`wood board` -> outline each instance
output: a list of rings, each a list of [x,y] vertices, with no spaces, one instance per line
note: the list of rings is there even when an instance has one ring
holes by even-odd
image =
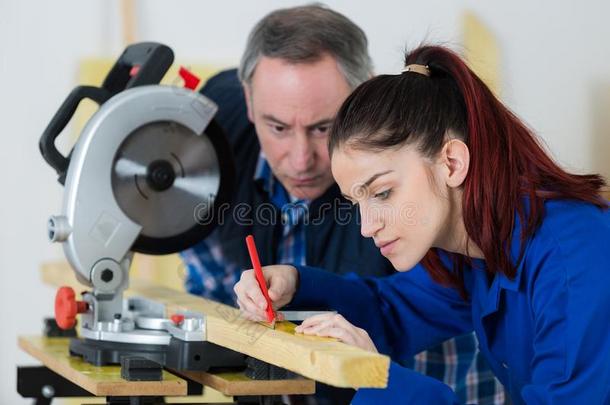
[[[26,352],[43,363],[46,367],[97,396],[172,396],[187,395],[187,382],[183,379],[164,370],[162,376],[162,381],[129,381],[122,379],[119,365],[99,367],[88,363],[80,358],[69,355],[69,338],[49,338],[38,336],[21,336],[18,340],[19,347]]]
[[[282,380],[254,380],[248,377],[242,372],[221,372],[217,373],[197,372],[180,372],[178,374],[206,386],[211,387],[227,396],[248,396],[271,395],[306,395],[315,393],[315,381],[303,378]]]
[[[305,395],[315,393],[315,384],[313,380],[303,378],[282,380],[253,380],[246,376],[244,372],[221,372],[217,373],[197,372],[179,372],[172,370],[163,372],[163,386],[156,387],[156,394],[149,394],[150,386],[159,383],[155,382],[142,383],[125,381],[120,376],[120,366],[107,366],[97,367],[69,355],[69,338],[51,338],[39,336],[19,337],[19,346],[25,351],[41,362],[47,367],[97,396],[114,395],[183,395],[183,381],[180,376],[184,377],[201,384],[217,392],[212,392],[208,389],[204,390],[204,396],[197,398],[211,399],[215,401],[226,400],[235,395],[251,396],[297,394]]]

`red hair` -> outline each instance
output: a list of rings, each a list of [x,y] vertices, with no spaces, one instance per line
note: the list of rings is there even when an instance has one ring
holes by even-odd
[[[330,151],[349,140],[350,146],[383,149],[416,141],[423,153],[432,156],[440,151],[449,130],[458,134],[468,146],[470,153],[470,167],[463,186],[463,219],[468,236],[483,252],[489,273],[501,273],[514,279],[517,263],[511,261],[510,251],[516,214],[522,225],[520,237],[522,243],[534,233],[544,217],[544,201],[550,199],[567,199],[587,202],[606,210],[608,203],[599,195],[606,182],[597,174],[583,175],[571,174],[559,167],[545,151],[532,131],[499,101],[482,81],[457,54],[446,48],[437,46],[422,46],[406,55],[405,65],[416,64],[428,66],[430,76],[414,72],[376,77],[361,85],[346,101],[339,111],[331,132]],[[465,257],[452,254],[455,271],[448,271],[435,249],[430,249],[422,262],[435,281],[458,288],[464,293],[461,270]]]

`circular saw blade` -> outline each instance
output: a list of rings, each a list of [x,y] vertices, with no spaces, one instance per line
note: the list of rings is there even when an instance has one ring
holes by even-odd
[[[221,167],[217,150],[206,134],[199,135],[182,125],[172,122],[152,122],[142,126],[128,135],[116,152],[112,172],[112,186],[114,195],[118,205],[130,219],[142,226],[141,234],[132,250],[155,254],[182,250],[194,242],[193,233],[197,234],[197,240],[206,236],[214,225],[210,223],[203,225],[197,219],[211,214],[221,185]],[[163,182],[155,182],[151,174],[158,166],[162,166]],[[203,214],[202,209],[211,211]],[[144,246],[137,246],[145,240]]]

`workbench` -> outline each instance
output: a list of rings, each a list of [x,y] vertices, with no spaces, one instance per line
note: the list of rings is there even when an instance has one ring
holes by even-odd
[[[21,367],[18,376],[18,388],[32,397],[37,397],[37,404],[51,403],[50,397],[90,396],[106,397],[109,404],[121,404],[128,398],[140,398],[141,403],[153,403],[158,397],[173,397],[205,394],[197,399],[200,403],[244,403],[255,398],[272,403],[273,398],[263,398],[294,394],[306,395],[315,393],[315,381],[303,378],[280,380],[251,380],[243,372],[227,371],[214,373],[202,372],[177,372],[173,370],[162,370],[162,381],[127,381],[121,378],[120,365],[97,367],[69,354],[69,337],[21,336],[18,341],[19,347],[42,363],[43,367]],[[169,404],[173,398],[166,398]]]
[[[241,318],[238,309],[182,292],[133,279],[126,296],[142,296],[163,304],[169,314],[181,311],[188,311],[202,314],[206,317],[207,340],[212,343],[298,374],[297,379],[252,380],[239,370],[202,372],[163,370],[161,381],[128,381],[121,379],[120,365],[97,367],[69,354],[69,337],[24,336],[19,338],[19,347],[42,363],[42,368],[18,368],[18,383],[21,395],[37,398],[37,405],[50,404],[44,394],[50,397],[91,395],[106,398],[108,404],[144,404],[163,403],[163,397],[169,397],[168,402],[180,396],[208,394],[212,396],[197,403],[273,403],[282,395],[300,394],[305,395],[315,393],[315,380],[339,387],[357,388],[364,387],[386,387],[388,378],[389,358],[383,354],[373,353],[341,343],[335,339],[295,334],[293,323],[278,322],[275,329]],[[78,283],[66,262],[46,264],[42,268],[42,278],[45,283],[53,286],[70,285],[82,290],[83,286]],[[55,384],[45,388],[45,379],[53,380]]]

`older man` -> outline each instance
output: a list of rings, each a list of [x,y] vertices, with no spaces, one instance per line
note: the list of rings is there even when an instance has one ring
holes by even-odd
[[[371,240],[360,236],[358,211],[343,199],[331,175],[327,141],[329,128],[339,107],[355,87],[372,76],[373,67],[367,49],[367,40],[363,31],[343,15],[317,4],[274,11],[263,18],[251,32],[238,70],[225,71],[209,80],[201,92],[219,104],[217,120],[226,132],[235,156],[237,185],[230,209],[218,218],[219,226],[205,241],[181,254],[188,268],[186,287],[192,293],[234,305],[233,285],[238,281],[241,271],[251,267],[245,243],[247,234],[253,234],[257,243],[262,264],[293,263],[320,267],[336,273],[354,272],[360,275],[382,276],[394,273],[390,263],[381,255]],[[477,355],[474,337],[469,335],[445,343],[442,347],[420,354],[415,359],[400,359],[418,370],[438,378],[453,386],[467,400],[483,403],[500,403],[504,401],[503,389]],[[348,403],[351,394],[340,396],[334,391],[317,397],[319,403]]]

